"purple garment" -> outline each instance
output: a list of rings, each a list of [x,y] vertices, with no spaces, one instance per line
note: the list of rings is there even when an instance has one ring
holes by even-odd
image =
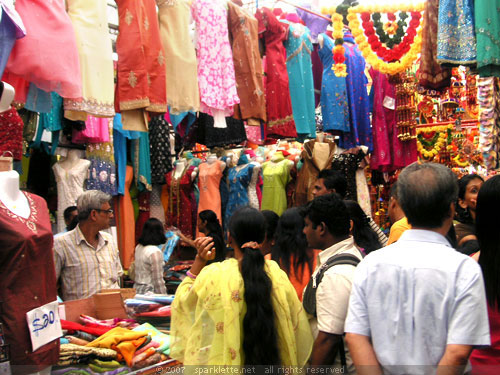
[[[295,9],[300,18],[304,21],[306,25],[310,30],[313,43],[318,43],[318,35],[327,31],[327,26],[332,22],[300,9]],[[304,5],[303,8],[310,8],[310,5]]]
[[[26,31],[22,21],[18,13],[13,9],[9,5],[6,1],[0,0],[1,9],[0,34],[0,76],[2,76],[12,49],[16,39],[22,38],[26,35]]]
[[[372,113],[373,151],[370,161],[370,165],[373,170],[378,170],[382,172],[390,172],[404,167],[417,160],[417,152],[415,140],[402,142],[397,138],[396,113],[395,109],[386,108],[383,104],[386,97],[396,100],[395,87],[389,81],[387,75],[381,73],[371,68],[370,73],[373,83],[370,95],[373,102],[373,109]]]
[[[313,75],[314,86],[315,96],[315,107],[319,106],[321,94],[322,79],[323,71],[323,65],[319,55],[319,50],[320,48],[318,43],[313,45],[314,48],[311,54],[311,58]]]
[[[372,142],[372,134],[369,116],[369,101],[366,88],[368,81],[364,71],[365,69],[365,61],[361,53],[350,34],[345,34],[344,37],[345,56],[347,69],[347,74],[346,81],[349,106],[350,132],[344,132],[340,140],[340,146],[345,149],[349,149],[354,147],[363,145],[368,147],[370,153],[373,149]]]

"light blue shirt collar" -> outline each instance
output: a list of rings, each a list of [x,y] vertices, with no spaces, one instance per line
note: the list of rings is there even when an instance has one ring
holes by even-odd
[[[452,247],[448,240],[442,235],[436,232],[428,230],[418,229],[405,230],[398,241],[399,242],[408,241],[427,242],[445,245],[448,247]]]

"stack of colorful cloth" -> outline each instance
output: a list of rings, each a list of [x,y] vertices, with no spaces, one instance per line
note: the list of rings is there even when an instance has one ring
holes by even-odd
[[[117,352],[114,350],[104,348],[100,348],[90,347],[72,344],[62,344],[60,347],[60,352],[58,366],[63,366],[75,364],[88,363],[92,360],[96,359],[105,361],[108,360],[114,360],[117,356]]]

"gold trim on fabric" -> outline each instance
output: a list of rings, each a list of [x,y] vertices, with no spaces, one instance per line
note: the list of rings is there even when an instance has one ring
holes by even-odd
[[[74,112],[85,112],[91,115],[98,117],[112,117],[115,115],[114,106],[114,102],[108,103],[104,103],[100,102],[93,98],[86,99],[64,99],[64,107],[65,111]],[[78,116],[78,114],[65,113],[65,117],[72,120],[75,118],[79,119],[82,116]]]
[[[121,102],[119,103],[120,109],[121,110],[131,110],[144,108],[148,106],[149,106],[150,102],[148,98],[141,98],[143,99],[138,99],[134,100]]]
[[[164,113],[168,110],[166,109],[168,109],[166,104],[162,104],[156,103],[157,104],[152,104],[146,107],[145,110],[149,112]]]
[[[157,5],[158,7],[165,6],[172,6],[176,5],[178,0],[156,0]]]
[[[137,78],[134,72],[132,71],[131,70],[128,77],[128,81],[131,87],[134,89],[137,83]]]
[[[293,120],[293,115],[290,115],[282,119],[271,121],[270,121],[267,123],[268,127],[272,127],[277,125],[281,125],[289,122]]]
[[[146,177],[142,175],[139,176],[139,181],[145,186],[148,191],[152,191],[152,185],[150,185],[147,181]]]
[[[126,13],[124,18],[127,25],[130,26],[132,22],[134,17],[133,18],[133,14],[128,10],[130,9],[126,9]]]
[[[7,216],[22,223],[30,230],[35,234],[38,232],[36,222],[38,218],[38,211],[34,201],[30,195],[24,192],[22,192],[27,199],[30,210],[30,214],[28,218],[24,218],[16,214],[4,205],[2,201],[0,201],[0,206],[5,212]]]
[[[168,94],[167,97],[167,103],[170,108],[169,112],[172,114],[177,115],[186,112],[198,112],[199,110],[199,105],[198,107],[190,106],[184,106],[173,104],[174,103],[168,101]]]
[[[295,57],[301,52],[303,48],[309,53],[307,54],[311,54],[311,51],[307,46],[305,42],[306,41],[302,41],[302,42],[299,48],[292,53],[286,60],[286,62],[288,62]]]
[[[472,60],[465,61],[460,61],[444,59],[437,59],[437,62],[440,64],[446,64],[446,63],[450,64],[459,65],[469,65],[476,64],[476,59]]]

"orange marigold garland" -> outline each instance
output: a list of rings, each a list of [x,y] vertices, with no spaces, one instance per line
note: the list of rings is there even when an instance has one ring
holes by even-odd
[[[334,63],[332,69],[337,77],[347,77],[347,71],[345,61],[345,56],[344,54],[345,50],[343,46],[343,17],[340,13],[333,12],[331,17],[332,21],[333,29],[333,36],[335,40],[335,45],[332,51]]]

